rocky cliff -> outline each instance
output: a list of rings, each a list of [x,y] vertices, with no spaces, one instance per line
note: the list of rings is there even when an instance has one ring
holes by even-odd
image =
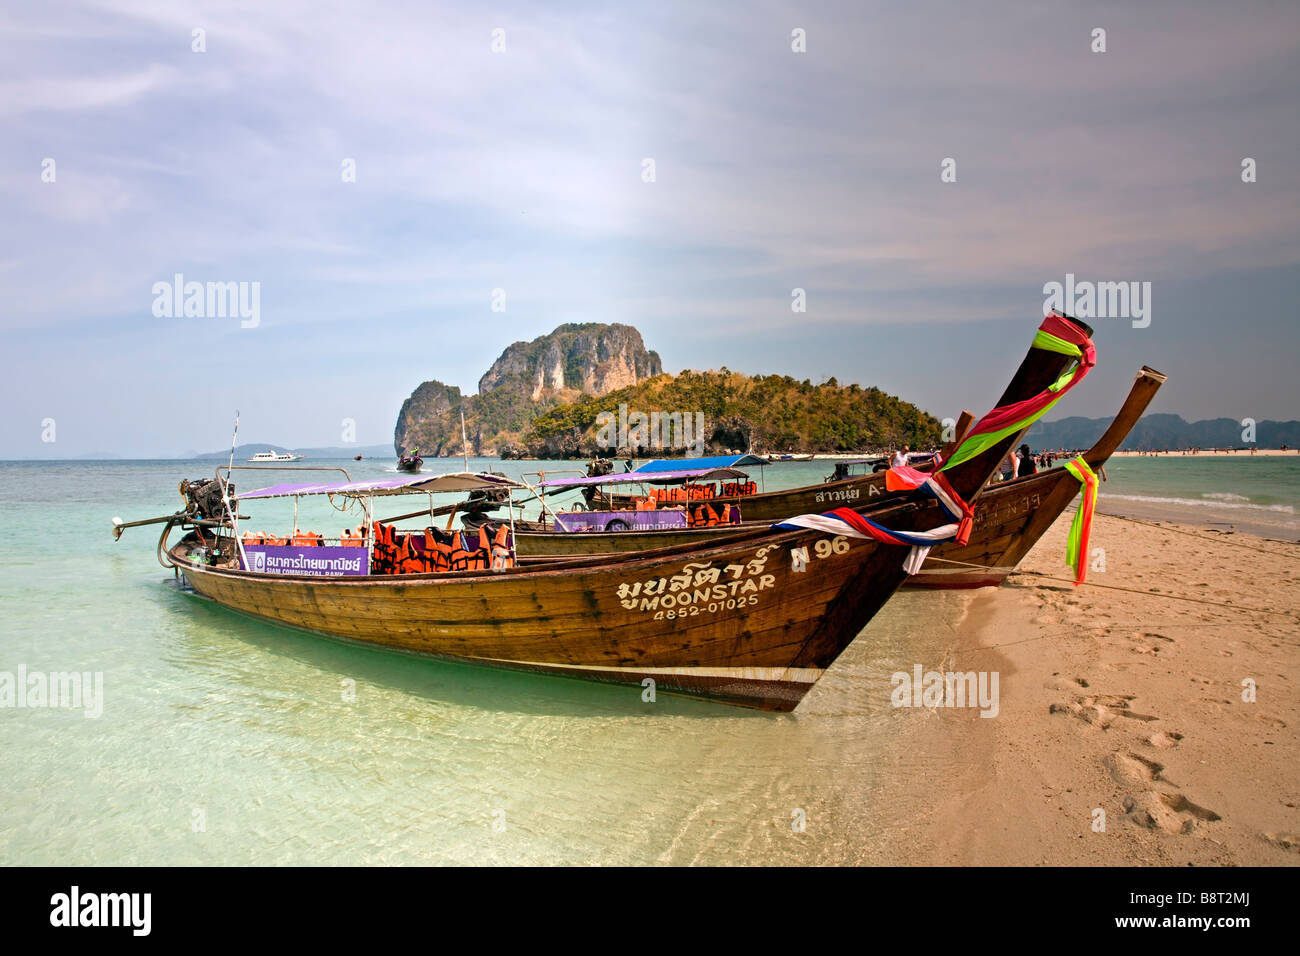
[[[395,449],[399,452],[417,446],[424,455],[453,455],[461,453],[460,413],[464,411],[471,454],[494,454],[518,440],[536,416],[559,404],[632,386],[663,371],[658,353],[647,350],[637,329],[619,324],[565,324],[530,342],[517,342],[508,347],[480,379],[478,395],[463,396],[459,389],[434,380],[422,383],[402,405],[395,431]]]
[[[600,396],[662,373],[662,365],[656,352],[646,351],[641,335],[635,328],[619,324],[564,324],[549,334],[527,343],[517,342],[508,347],[479,381],[480,395],[502,388],[524,389],[533,401],[541,401],[549,394],[569,392]]]

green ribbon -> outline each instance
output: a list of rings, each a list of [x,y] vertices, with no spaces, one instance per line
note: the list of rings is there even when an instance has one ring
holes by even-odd
[[[1091,521],[1097,498],[1098,476],[1081,456],[1063,466],[1080,481],[1083,500],[1076,511],[1067,540],[1067,564],[1074,569],[1076,576],[1076,585],[1083,582],[1087,569],[1082,563],[1086,558],[1086,547],[1085,532],[1090,530]]]

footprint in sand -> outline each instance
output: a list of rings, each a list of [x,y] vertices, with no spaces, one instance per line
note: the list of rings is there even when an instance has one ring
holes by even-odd
[[[1217,821],[1222,819],[1218,813],[1193,803],[1180,793],[1164,793],[1152,790],[1124,797],[1123,803],[1126,819],[1141,827],[1169,834],[1188,834],[1204,823]]]
[[[1139,786],[1161,780],[1163,765],[1135,754],[1117,751],[1108,755],[1103,762],[1110,774],[1118,783],[1128,786]]]
[[[1138,632],[1128,636],[1128,640],[1139,646],[1131,647],[1132,653],[1143,654],[1160,654],[1165,644],[1172,644],[1176,643],[1175,639],[1153,632]]]
[[[1171,748],[1177,746],[1179,742],[1183,739],[1183,735],[1175,732],[1164,732],[1163,731],[1152,735],[1145,740],[1151,746],[1162,748]]]
[[[1261,714],[1256,714],[1255,719],[1263,723],[1267,726],[1273,729],[1284,729],[1287,725],[1285,722],[1277,718]]]
[[[1267,832],[1260,835],[1264,840],[1283,850],[1294,853],[1300,853],[1300,835],[1289,833],[1279,833]]]
[[[1071,691],[1085,689],[1089,686],[1088,682],[1080,678],[1067,678],[1057,675],[1053,675],[1053,677],[1045,682],[1045,687],[1054,690],[1066,690]]]
[[[1156,716],[1139,713],[1130,709],[1130,702],[1135,698],[1131,695],[1095,695],[1076,698],[1069,704],[1055,703],[1049,706],[1049,713],[1065,713],[1078,718],[1090,724],[1106,729],[1119,717],[1147,722],[1158,720]]]

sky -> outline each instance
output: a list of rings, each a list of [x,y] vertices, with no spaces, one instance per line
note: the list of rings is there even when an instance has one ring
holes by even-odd
[[[1295,358],[1300,352],[1300,3],[619,3],[101,2],[5,5],[0,24],[0,322],[9,367],[0,379],[0,457],[167,456],[228,446],[235,408],[241,411],[240,440],[305,446],[390,443],[400,404],[422,380],[439,379],[469,392],[503,348],[572,321],[634,324],[670,370],[717,368],[876,385],[941,417],[991,406],[1030,342],[1053,282],[1138,282],[1148,314],[1095,318],[1098,371],[1050,416],[1113,414],[1141,364],[1171,376],[1151,409],[1196,418],[1300,419]],[[157,290],[180,274],[187,283],[241,283],[258,293],[256,319],[169,310]]]

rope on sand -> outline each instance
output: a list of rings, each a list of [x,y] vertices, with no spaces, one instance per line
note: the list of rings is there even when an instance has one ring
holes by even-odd
[[[1151,590],[1096,583],[1090,580],[1077,587],[1099,588],[1136,594],[1203,604],[1235,611],[1257,613],[1294,619],[1296,614],[1247,605],[1241,605],[1190,596]],[[1075,586],[1074,579],[1050,575],[1042,572],[1013,570],[1007,576],[1020,575],[1038,578],[1043,580],[1059,582]],[[929,556],[927,560],[979,570],[994,570],[991,566]]]
[[[1153,590],[1133,588],[1116,585],[1102,584],[1089,581],[1082,585],[1148,596],[1152,596],[1202,604],[1231,610],[1294,618],[1296,614],[1259,607],[1231,603]],[[1030,576],[1045,580],[1061,582],[1073,585],[1074,580],[1033,571],[1013,571],[1012,574]]]
[[[1149,526],[1162,531],[1187,535],[1207,542],[1222,543],[1260,553],[1289,558],[1293,560],[1300,560],[1300,554],[1276,551],[1220,537],[1210,538],[1203,534],[1177,528],[1173,528],[1157,522],[1107,512],[1098,510],[1098,513],[1105,517]]]

